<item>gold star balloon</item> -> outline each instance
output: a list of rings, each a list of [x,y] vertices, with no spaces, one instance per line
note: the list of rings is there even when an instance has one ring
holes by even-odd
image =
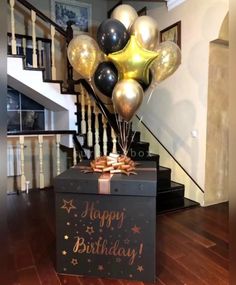
[[[158,57],[159,53],[154,51],[150,51],[142,47],[134,36],[132,34],[130,39],[126,46],[121,50],[117,52],[112,53],[108,55],[108,59],[112,61],[115,65],[119,72],[120,79],[134,79],[138,81],[141,81],[147,84],[149,83],[149,68],[153,61]]]

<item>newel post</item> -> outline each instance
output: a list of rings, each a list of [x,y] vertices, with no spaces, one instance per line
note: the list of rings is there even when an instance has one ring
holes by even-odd
[[[68,87],[67,92],[70,93],[74,93],[75,91],[74,86],[73,73],[73,69],[67,57],[67,83]],[[73,21],[69,21],[67,22],[66,35],[66,46],[67,48],[70,42],[73,38],[73,30],[72,25],[76,23]],[[67,54],[67,51],[66,52]]]

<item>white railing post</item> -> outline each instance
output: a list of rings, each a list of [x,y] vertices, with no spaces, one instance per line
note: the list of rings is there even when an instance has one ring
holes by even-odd
[[[11,40],[11,44],[12,54],[15,55],[17,54],[16,46],[15,29],[15,21],[14,12],[15,0],[10,0],[11,16],[11,31],[12,35]]]
[[[112,143],[112,151],[113,153],[117,153],[117,138],[114,130],[112,127],[111,131]]]
[[[99,114],[96,104],[96,102],[94,102],[94,106],[95,122],[95,137],[94,154],[94,158],[100,157],[100,153],[99,136],[99,127],[98,114]]]
[[[43,51],[42,45],[42,41],[40,40],[38,40],[38,51],[39,63],[39,67],[42,67],[43,66],[42,55],[42,49]]]
[[[107,145],[108,141],[107,132],[107,121],[105,117],[103,116],[102,115],[103,130],[103,155],[107,155]]]
[[[39,188],[42,189],[45,187],[44,184],[44,180],[43,163],[43,135],[39,135],[38,137],[39,149],[39,169],[40,175],[39,184]]]
[[[51,62],[52,60],[51,72],[52,80],[56,80],[56,74],[55,59],[55,28],[52,24],[51,26]]]
[[[59,175],[61,171],[60,170],[60,144],[61,136],[62,135],[58,134],[56,136],[56,168],[57,172],[56,170],[57,175]]]
[[[81,84],[80,88],[81,86],[80,91],[81,89],[81,118],[82,116],[81,121],[81,134],[86,134],[86,128],[85,113],[85,93],[83,88]]]
[[[89,147],[92,147],[93,145],[93,137],[92,128],[91,111],[91,101],[89,95],[87,94],[87,122],[88,126],[87,139],[87,143]]]
[[[25,175],[24,158],[24,136],[20,136],[19,138],[20,148],[20,154],[21,170],[21,175],[20,182],[21,186],[20,187],[21,191],[25,191],[26,189],[26,180]]]
[[[32,63],[34,68],[37,68],[38,66],[37,61],[36,44],[36,31],[35,27],[36,17],[36,12],[32,10],[31,9],[31,13],[32,27],[32,46],[33,52]]]
[[[75,146],[74,144],[73,151],[73,165],[75,166],[77,163],[77,155]]]
[[[25,56],[23,60],[26,66],[26,46],[27,48],[26,38],[22,38],[22,42],[23,54]]]

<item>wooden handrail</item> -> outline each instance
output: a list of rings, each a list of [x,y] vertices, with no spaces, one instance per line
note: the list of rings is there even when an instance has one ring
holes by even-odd
[[[31,131],[15,131],[9,132],[8,131],[7,136],[13,136],[30,135],[53,135],[58,134],[71,135],[75,135],[76,133],[76,131],[70,130],[47,130],[49,131],[41,130],[33,130]]]
[[[38,16],[44,21],[50,24],[51,25],[53,25],[58,32],[66,38],[67,36],[66,31],[44,14],[34,6],[25,0],[16,0],[20,3],[25,7],[30,10],[32,10],[36,12],[37,16]]]
[[[32,36],[20,34],[18,34],[16,32],[15,37],[21,39],[26,38],[24,39],[31,40],[32,38]],[[51,39],[48,38],[36,37],[36,40],[39,40],[43,42],[51,43]],[[7,33],[8,37],[11,37],[12,35],[13,34],[9,32]]]

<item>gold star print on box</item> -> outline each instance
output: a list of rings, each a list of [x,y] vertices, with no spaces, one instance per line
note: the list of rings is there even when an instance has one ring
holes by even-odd
[[[103,271],[104,269],[103,265],[99,265],[98,268],[99,271]]]
[[[87,226],[86,232],[90,235],[92,235],[94,232],[94,230],[92,226],[91,227]]]
[[[67,201],[64,199],[63,200],[63,206],[62,204],[61,209],[65,209],[67,211],[68,215],[72,209],[76,209],[76,208],[73,204],[73,200]]]
[[[140,234],[140,232],[141,228],[136,226],[135,224],[135,226],[131,228],[131,231],[135,234]]]
[[[74,266],[78,265],[78,260],[74,258],[71,260],[71,264]]]
[[[147,84],[149,83],[149,68],[153,61],[160,55],[156,52],[147,50],[142,47],[134,36],[132,34],[130,39],[126,46],[121,50],[114,53],[108,54],[108,59],[112,61],[115,65],[119,72],[120,79],[134,79],[138,81],[142,81]]]
[[[138,266],[137,269],[137,271],[141,272],[144,271],[143,266]]]

